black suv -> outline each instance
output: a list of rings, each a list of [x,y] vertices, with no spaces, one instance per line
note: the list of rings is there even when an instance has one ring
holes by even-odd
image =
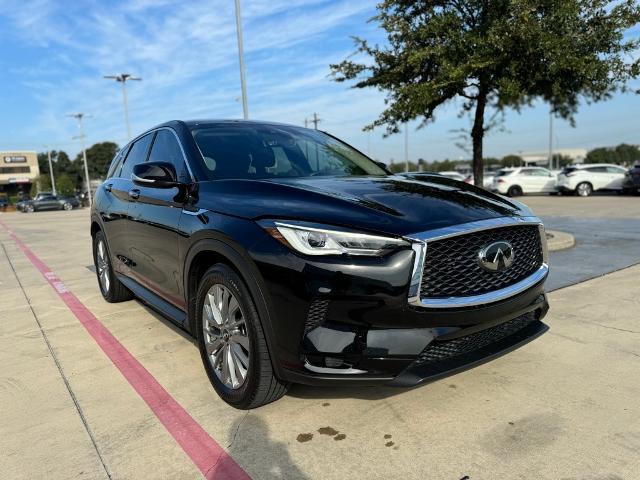
[[[280,398],[291,382],[319,385],[415,385],[473,366],[524,344],[547,330],[541,320],[549,309],[543,286],[548,270],[545,234],[540,220],[523,204],[435,174],[421,181],[393,175],[360,152],[325,132],[280,124],[242,121],[172,121],[149,130],[124,147],[113,159],[107,179],[97,191],[91,218],[94,257],[101,293],[109,303],[137,297],[196,336],[206,372],[219,396],[236,408],[253,408]]]

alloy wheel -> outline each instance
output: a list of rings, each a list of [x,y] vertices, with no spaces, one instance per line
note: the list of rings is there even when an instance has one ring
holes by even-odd
[[[67,211],[72,210],[73,206],[69,203],[65,203],[64,205],[63,203],[63,209]]]
[[[585,183],[581,183],[577,188],[578,195],[581,196],[585,197],[590,195],[591,193],[591,188],[589,184]]]
[[[99,240],[96,253],[97,266],[99,279],[103,290],[105,293],[109,292],[110,282],[108,257],[105,245],[103,240]]]
[[[208,291],[204,299],[202,323],[204,340],[207,356],[218,379],[227,387],[234,390],[240,388],[246,380],[249,366],[250,346],[245,317],[238,301],[230,289],[221,284],[214,284]]]

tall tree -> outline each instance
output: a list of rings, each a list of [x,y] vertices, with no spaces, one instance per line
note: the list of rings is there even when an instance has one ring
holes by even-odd
[[[580,100],[597,101],[606,99],[640,73],[640,60],[628,61],[629,54],[640,46],[639,39],[624,39],[625,32],[640,21],[640,7],[635,0],[604,1],[600,0],[384,0],[377,6],[378,14],[372,19],[386,31],[388,43],[384,46],[372,45],[360,38],[355,39],[358,52],[369,57],[365,64],[349,59],[330,67],[336,81],[355,80],[354,88],[374,87],[387,93],[386,108],[365,130],[384,125],[388,134],[399,132],[402,123],[419,117],[422,126],[433,120],[436,110],[447,103],[458,100],[464,113],[470,113],[472,118],[471,135],[475,184],[482,185],[484,135],[494,122],[485,120],[488,109],[498,114],[508,107],[518,110],[539,98],[549,103],[554,114],[572,122]]]
[[[90,178],[105,178],[110,163],[114,157],[118,150],[118,145],[113,142],[102,142],[100,143],[96,143],[86,150],[88,168]],[[84,168],[82,164],[83,160],[81,151],[76,157],[75,162],[80,168]]]

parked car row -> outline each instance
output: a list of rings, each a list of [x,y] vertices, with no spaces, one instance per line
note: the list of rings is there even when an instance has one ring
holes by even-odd
[[[75,197],[55,195],[49,192],[38,193],[33,199],[22,200],[16,203],[16,209],[24,213],[30,213],[38,211],[53,210],[71,210],[80,206],[79,200]]]
[[[630,181],[631,175],[625,168],[610,164],[586,164],[565,167],[558,175],[542,167],[525,167],[502,169],[496,175],[491,186],[491,190],[510,196],[517,196],[529,193],[550,193],[573,194],[585,197],[596,191],[615,191],[627,193],[631,193],[634,189]],[[636,184],[635,191],[640,187],[640,169],[638,169]]]
[[[531,193],[570,194],[586,197],[597,191],[615,191],[627,194],[640,192],[640,164],[627,171],[625,168],[611,164],[586,164],[566,166],[562,171],[556,172],[540,167],[526,167],[504,168],[494,173],[486,173],[483,179],[483,188],[513,197]],[[468,183],[474,184],[473,174],[466,177],[459,172],[411,172],[401,174],[410,178],[422,179],[430,175],[437,175]]]

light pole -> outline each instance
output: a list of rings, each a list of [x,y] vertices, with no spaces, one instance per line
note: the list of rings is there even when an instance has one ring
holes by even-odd
[[[87,116],[83,113],[73,113],[66,116],[77,118],[80,134],[73,139],[80,139],[81,146],[83,158],[85,178],[86,183],[88,192],[87,192],[89,203],[89,207],[93,206],[92,205],[92,201],[91,188],[89,176],[88,169],[85,146],[84,142],[85,136],[83,126],[83,119]]]
[[[143,80],[139,77],[135,77],[130,74],[124,73],[120,73],[122,74],[104,76],[105,79],[111,79],[121,83],[122,89],[125,122],[127,133],[127,137],[129,141],[131,138],[131,131],[129,119],[128,108],[128,101],[126,89],[126,82],[131,80],[135,81],[139,81]]]
[[[239,63],[242,95],[243,115],[245,120],[249,119],[246,85],[244,59],[243,40],[241,13],[240,0],[235,0],[235,7],[238,45]]]
[[[47,146],[47,154],[50,173],[51,182],[52,186],[52,192],[54,196],[57,195],[56,190],[54,175],[52,165],[51,152],[49,148]]]
[[[405,171],[409,173],[409,156],[408,151],[409,147],[408,132],[408,125],[409,124],[405,123],[404,140],[404,145],[405,167]]]
[[[548,152],[549,160],[549,170],[553,170],[553,111],[551,107],[550,106],[549,119],[549,154]]]

